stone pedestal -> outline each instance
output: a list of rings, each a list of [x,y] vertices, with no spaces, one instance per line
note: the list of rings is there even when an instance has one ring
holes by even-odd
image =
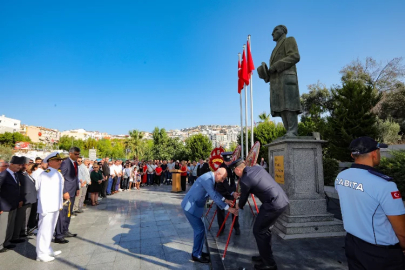
[[[295,137],[291,138],[281,138],[267,145],[269,157],[269,172],[272,176],[282,187],[289,198],[290,204],[284,213],[277,221],[273,229],[278,235],[284,239],[308,238],[321,237],[341,236],[345,235],[342,221],[335,219],[333,215],[327,212],[324,190],[322,155],[322,144],[326,141],[316,140],[311,137]]]

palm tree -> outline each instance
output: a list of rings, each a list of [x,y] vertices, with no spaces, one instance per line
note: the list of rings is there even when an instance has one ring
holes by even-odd
[[[132,154],[137,157],[143,156],[144,148],[144,144],[143,139],[144,133],[138,130],[130,130],[129,133],[129,137],[126,141],[125,143],[126,147],[130,149]]]
[[[266,114],[266,112],[261,112],[263,113],[259,114],[259,118],[261,121],[262,122],[270,122],[270,114]]]

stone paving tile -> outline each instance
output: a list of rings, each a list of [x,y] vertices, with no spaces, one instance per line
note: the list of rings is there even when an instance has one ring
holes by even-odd
[[[96,207],[88,206],[84,213],[77,215],[71,222],[70,231],[79,235],[75,238],[67,238],[70,242],[64,245],[52,243],[53,249],[62,251],[55,261],[48,263],[36,262],[36,237],[32,237],[25,243],[21,244],[14,250],[0,255],[0,270],[60,270],[71,269],[90,270],[94,269],[98,270],[109,269],[120,270],[145,269],[149,270],[158,269],[167,269],[208,270],[211,266],[193,263],[190,259],[193,241],[191,227],[185,217],[180,205],[181,200],[185,194],[170,194],[171,186],[145,188],[138,192],[123,192],[109,197],[105,200],[100,201],[100,205]]]

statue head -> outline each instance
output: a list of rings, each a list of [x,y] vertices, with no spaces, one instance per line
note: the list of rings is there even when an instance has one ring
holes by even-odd
[[[282,25],[279,25],[275,27],[272,33],[273,38],[274,39],[272,40],[277,42],[279,39],[287,34],[287,30],[286,26]]]

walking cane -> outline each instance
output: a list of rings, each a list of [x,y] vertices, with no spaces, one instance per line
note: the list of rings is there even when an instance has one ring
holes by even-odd
[[[251,196],[253,200],[257,213],[258,214],[259,214],[259,210],[257,204],[255,200],[255,198],[253,194],[251,194]]]
[[[225,247],[223,257],[222,255],[222,260],[224,260],[226,255],[227,250],[229,243],[232,233],[232,232],[236,218],[238,216],[234,216],[232,224],[230,230],[228,237],[228,239]]]
[[[207,217],[209,212],[210,212],[210,210],[212,207],[214,203],[214,202],[213,200],[205,216]]]
[[[215,210],[214,214],[209,227],[208,229],[209,231],[211,227],[214,220],[215,216],[217,212],[217,210]]]

